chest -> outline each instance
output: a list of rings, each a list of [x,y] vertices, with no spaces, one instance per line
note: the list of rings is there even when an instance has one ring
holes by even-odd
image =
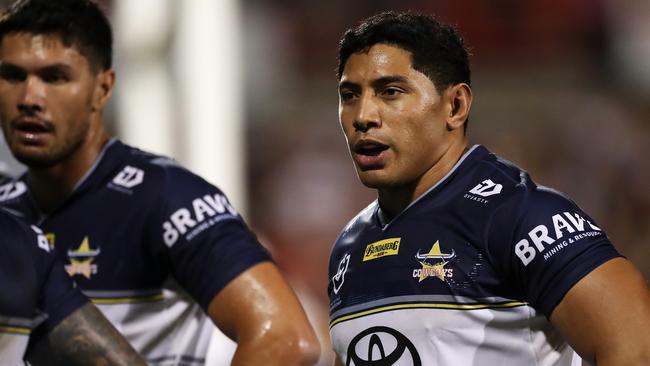
[[[332,309],[370,302],[391,297],[426,296],[433,296],[442,301],[453,301],[458,297],[478,298],[502,295],[497,293],[502,280],[491,265],[484,250],[480,228],[449,217],[437,218],[433,215],[419,215],[382,229],[376,225],[369,225],[354,235],[343,236],[335,245],[330,270],[330,296]]]
[[[151,210],[147,202],[131,195],[106,189],[83,196],[74,198],[66,207],[43,220],[40,225],[52,247],[65,266],[66,270],[84,290],[111,289],[154,286],[162,282],[165,276],[163,253],[150,230]]]

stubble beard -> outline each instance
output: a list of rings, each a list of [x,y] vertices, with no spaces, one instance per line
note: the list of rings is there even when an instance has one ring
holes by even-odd
[[[61,141],[55,141],[52,146],[41,152],[37,152],[21,151],[20,147],[10,149],[15,158],[21,163],[32,169],[46,169],[56,165],[61,162],[67,160],[79,150],[83,144],[88,130],[88,125],[83,128],[79,128],[73,133],[67,136]]]

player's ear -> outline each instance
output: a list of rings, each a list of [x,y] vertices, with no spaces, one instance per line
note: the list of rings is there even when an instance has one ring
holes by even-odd
[[[115,81],[115,73],[113,69],[106,69],[108,70],[103,70],[98,73],[95,88],[93,95],[92,106],[94,110],[98,111],[102,110],[107,103],[110,98],[112,94]]]
[[[469,115],[472,102],[472,91],[469,85],[465,83],[458,83],[447,88],[443,94],[443,96],[448,104],[449,113],[447,119],[447,129],[451,131],[457,129],[462,128]]]

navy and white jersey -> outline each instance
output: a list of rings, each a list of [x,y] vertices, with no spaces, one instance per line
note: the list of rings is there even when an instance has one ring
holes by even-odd
[[[377,202],[372,203],[347,225],[333,247],[329,264],[330,332],[335,350],[345,365],[550,365],[570,365],[580,360],[547,320],[553,310],[572,286],[596,267],[619,255],[598,225],[570,200],[558,192],[536,185],[524,171],[492,154],[481,145],[468,151],[445,177],[388,223]]]
[[[221,191],[201,178],[176,164],[173,160],[144,152],[113,139],[108,143],[92,168],[82,179],[62,207],[46,216],[37,209],[26,186],[24,177],[0,187],[0,203],[24,214],[25,218],[39,224],[68,271],[83,291],[143,356],[153,365],[203,365],[213,327],[205,312],[210,302],[221,289],[239,274],[256,264],[271,258]]]
[[[0,290],[0,365],[23,365],[22,360],[30,337],[39,338],[46,334],[63,319],[88,301],[74,286],[72,280],[57,261],[40,229],[34,226],[30,227],[0,208]],[[47,318],[47,323],[41,322]]]

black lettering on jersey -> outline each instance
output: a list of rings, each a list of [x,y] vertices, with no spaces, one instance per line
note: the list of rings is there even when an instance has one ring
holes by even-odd
[[[384,326],[378,326],[369,328],[355,336],[351,341],[347,350],[346,366],[389,366],[398,363],[402,364],[410,358],[413,366],[423,366],[420,357],[414,345],[406,336],[394,329]],[[386,348],[382,339],[387,340],[386,344],[395,344],[395,348],[391,350]],[[367,341],[367,347],[364,347]]]

